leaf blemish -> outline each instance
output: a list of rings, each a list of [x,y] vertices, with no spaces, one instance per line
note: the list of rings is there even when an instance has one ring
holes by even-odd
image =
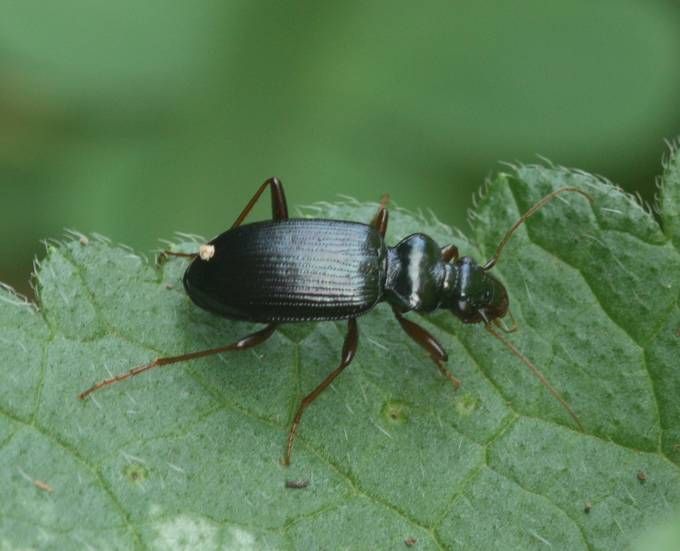
[[[143,465],[132,463],[127,465],[123,471],[124,474],[130,482],[136,483],[140,484],[145,481],[148,475],[147,469]]]
[[[478,397],[472,394],[466,394],[456,399],[455,404],[456,410],[459,415],[463,416],[467,416],[473,413],[479,407],[480,401]]]
[[[54,490],[52,486],[45,482],[40,480],[34,480],[33,482],[36,488],[37,488],[51,494]]]
[[[405,424],[408,420],[408,406],[406,403],[399,401],[388,401],[383,406],[381,413],[386,420],[394,424]]]

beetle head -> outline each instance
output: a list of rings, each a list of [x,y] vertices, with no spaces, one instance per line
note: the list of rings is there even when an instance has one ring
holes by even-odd
[[[492,321],[506,315],[509,303],[506,289],[498,279],[489,273],[472,258],[467,256],[459,259],[453,264],[451,273],[453,281],[448,308],[465,323],[476,323],[483,322],[487,324]]]
[[[496,264],[501,253],[510,239],[521,225],[538,210],[551,201],[558,195],[565,192],[575,192],[585,196],[592,204],[593,200],[587,193],[577,188],[565,187],[556,190],[543,197],[521,216],[505,235],[499,244],[493,257],[481,267],[471,257],[464,257],[456,261],[448,275],[447,282],[449,287],[456,290],[449,298],[450,306],[453,312],[457,316],[465,323],[473,323],[484,322],[488,327],[491,321],[508,332],[512,332],[517,328],[513,318],[513,326],[509,329],[505,328],[498,320],[508,313],[508,300],[507,291],[498,279],[488,273]]]

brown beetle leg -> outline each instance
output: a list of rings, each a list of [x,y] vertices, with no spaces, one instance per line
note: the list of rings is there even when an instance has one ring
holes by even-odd
[[[228,345],[222,347],[170,357],[158,358],[148,364],[134,368],[127,372],[99,382],[78,395],[81,400],[85,398],[94,392],[102,388],[128,379],[156,367],[178,363],[234,350],[244,350],[259,345],[268,339],[273,333],[276,328],[276,324],[269,324],[264,329],[248,335],[237,341]]]
[[[287,203],[282,182],[278,178],[274,177],[266,180],[258,189],[232,225],[231,229],[238,227],[244,221],[268,185],[271,189],[272,217],[273,220],[283,220],[288,219]],[[157,260],[158,265],[162,264],[168,256],[182,257],[193,259],[197,256],[197,253],[181,253],[170,251],[163,251],[158,255]]]
[[[356,353],[358,342],[358,332],[356,319],[348,319],[348,330],[343,346],[340,365],[325,378],[313,391],[303,398],[299,406],[289,431],[286,453],[283,462],[286,466],[290,464],[291,454],[296,432],[302,416],[305,410],[334,380],[352,361]]]
[[[369,225],[375,229],[384,237],[386,232],[388,222],[389,214],[387,208],[387,204],[389,200],[388,194],[384,194],[380,202],[379,208],[376,214],[373,218]]]
[[[450,380],[456,390],[462,384],[444,365],[448,358],[447,353],[435,338],[423,328],[415,323],[405,318],[397,309],[393,307],[393,311],[397,320],[400,324],[403,330],[418,344],[428,352],[442,374]]]
[[[238,227],[249,214],[267,186],[271,188],[272,220],[283,220],[288,219],[288,210],[283,185],[278,178],[274,177],[266,180],[258,189],[232,225],[231,229]]]
[[[441,249],[442,256],[442,260],[445,262],[456,261],[459,257],[459,253],[458,249],[455,245],[449,244]]]

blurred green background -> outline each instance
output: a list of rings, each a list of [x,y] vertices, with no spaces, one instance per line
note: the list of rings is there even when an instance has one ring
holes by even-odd
[[[261,181],[274,174],[284,179],[290,205],[335,199],[337,192],[376,201],[384,191],[400,206],[431,208],[441,220],[461,227],[473,192],[501,161],[535,162],[539,153],[558,163],[599,173],[651,200],[665,141],[680,133],[680,6],[669,0],[413,2],[288,2],[144,0],[62,0],[58,2],[3,0],[0,4],[0,153],[1,217],[0,278],[25,292],[33,255],[42,253],[39,239],[63,236],[63,227],[99,232],[143,251],[151,251],[177,230],[212,236],[230,224]]]

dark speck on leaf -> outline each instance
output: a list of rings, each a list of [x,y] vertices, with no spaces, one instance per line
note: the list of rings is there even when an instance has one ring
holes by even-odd
[[[309,484],[309,480],[287,480],[285,484],[285,487],[291,489],[302,489],[306,488]]]

